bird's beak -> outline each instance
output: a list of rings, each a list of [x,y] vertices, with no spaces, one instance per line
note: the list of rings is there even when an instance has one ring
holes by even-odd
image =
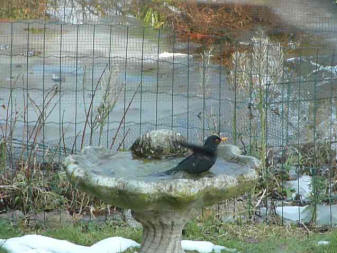
[[[221,142],[224,142],[228,140],[228,137],[221,137]]]

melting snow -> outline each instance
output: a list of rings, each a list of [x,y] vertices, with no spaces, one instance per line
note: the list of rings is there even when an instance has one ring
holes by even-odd
[[[96,243],[89,247],[77,245],[73,243],[64,240],[60,240],[40,235],[25,235],[25,236],[6,239],[0,239],[0,248],[4,248],[10,253],[98,253],[119,253],[133,247],[140,247],[140,244],[130,239],[119,237],[113,237],[107,238]],[[200,241],[182,240],[182,246],[184,250],[194,250],[203,253],[208,253],[212,252],[219,253],[223,251],[232,252],[237,252],[237,249],[231,249],[205,241]]]

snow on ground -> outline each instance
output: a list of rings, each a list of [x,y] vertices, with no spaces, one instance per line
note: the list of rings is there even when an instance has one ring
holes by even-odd
[[[25,236],[6,239],[0,239],[0,247],[6,250],[10,253],[98,253],[96,252],[105,253],[116,253],[123,252],[129,248],[140,247],[140,244],[130,239],[119,237],[113,237],[107,238],[96,243],[89,247],[78,245],[64,240],[60,240],[40,235],[25,235]],[[182,240],[182,246],[184,250],[194,250],[201,253],[208,253],[212,252],[219,253],[224,251],[231,252],[237,252],[237,249],[231,249],[205,241],[200,241]]]
[[[330,244],[330,242],[328,241],[318,241],[317,244],[319,246],[323,246],[321,245],[325,246]]]
[[[214,253],[229,252],[239,252],[235,249],[233,249],[227,248],[223,246],[218,245],[214,245],[213,243],[206,241],[196,241],[186,240],[182,240],[182,248],[185,250],[193,251],[197,251],[201,253],[216,252]]]

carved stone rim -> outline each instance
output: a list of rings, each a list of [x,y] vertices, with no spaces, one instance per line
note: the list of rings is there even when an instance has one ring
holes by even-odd
[[[84,190],[97,196],[107,202],[113,203],[119,206],[136,210],[139,209],[155,209],[166,204],[175,208],[193,204],[193,206],[201,206],[213,204],[223,199],[227,199],[241,194],[248,190],[257,179],[257,174],[255,170],[260,166],[260,161],[253,157],[240,155],[240,151],[235,145],[223,145],[224,151],[221,155],[225,156],[225,160],[236,162],[248,168],[242,175],[236,177],[225,174],[221,174],[214,177],[203,177],[196,179],[169,179],[147,182],[134,179],[108,177],[89,173],[85,168],[81,168],[76,161],[77,155],[72,155],[67,157],[64,162],[64,166],[71,181]],[[80,155],[90,152],[92,156],[96,152],[105,152],[110,155],[111,152],[102,148],[89,146],[84,149]]]

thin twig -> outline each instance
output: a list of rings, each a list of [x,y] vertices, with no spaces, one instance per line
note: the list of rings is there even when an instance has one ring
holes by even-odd
[[[93,94],[92,95],[88,111],[87,110],[86,118],[82,135],[81,144],[81,150],[83,147],[85,134],[86,132],[86,128],[88,124],[89,119],[89,115],[92,109],[93,105],[94,97],[95,97],[98,86],[99,85],[104,74],[108,66],[108,64],[106,64],[106,65],[100,76],[98,80]]]
[[[67,155],[66,148],[65,140],[64,135],[65,137],[64,124],[64,119],[65,109],[63,112],[62,119],[61,130],[62,128],[61,132],[62,130],[62,139],[64,151],[64,155],[66,156]]]
[[[125,134],[117,149],[117,151],[119,151],[124,142],[126,137],[128,134],[130,130],[130,127]]]
[[[260,204],[266,193],[266,190],[268,189],[265,188],[260,198],[255,206],[256,209]]]
[[[133,101],[133,100],[137,93],[139,88],[140,88],[141,84],[141,82],[140,82],[130,101],[124,113],[123,112],[123,116],[120,122],[114,137],[112,142],[110,146],[110,149],[112,149],[113,145],[114,145],[118,134],[126,116],[127,112],[129,109]]]
[[[301,221],[300,223],[305,229],[308,233],[309,234],[311,234],[312,233],[305,224]]]

